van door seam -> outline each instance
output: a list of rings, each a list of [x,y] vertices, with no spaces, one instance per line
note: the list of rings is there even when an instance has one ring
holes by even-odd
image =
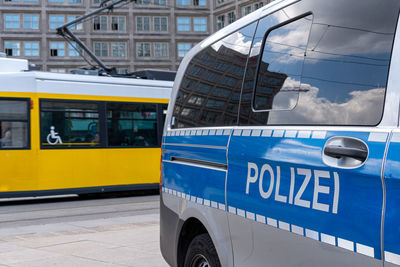
[[[388,151],[389,146],[392,138],[393,132],[393,130],[391,130],[388,136],[388,139],[386,143],[383,160],[382,161],[381,174],[382,194],[382,204],[381,225],[380,234],[381,238],[380,242],[381,248],[381,256],[383,264],[384,266],[385,264],[384,249],[384,224],[385,220],[386,204],[386,192],[385,177],[384,177],[386,162]]]

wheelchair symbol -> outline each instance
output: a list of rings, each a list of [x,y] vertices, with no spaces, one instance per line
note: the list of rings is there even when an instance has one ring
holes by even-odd
[[[55,127],[53,126],[50,127],[50,132],[47,137],[47,142],[51,145],[56,145],[58,143],[62,144],[62,142],[61,137],[57,134],[59,133],[55,132]]]

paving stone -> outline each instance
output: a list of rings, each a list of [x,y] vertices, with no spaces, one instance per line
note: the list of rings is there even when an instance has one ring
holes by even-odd
[[[168,266],[163,259],[160,252],[157,254],[146,252],[129,247],[122,247],[118,248],[106,249],[101,249],[96,251],[86,252],[81,252],[74,255],[84,258],[96,260],[113,264],[120,264],[130,266]]]
[[[24,262],[28,260],[45,260],[45,259],[54,257],[58,256],[57,254],[40,250],[36,249],[17,249],[19,250],[7,251],[9,252],[0,253],[0,257],[2,265],[9,265],[11,264]]]
[[[3,253],[9,252],[12,251],[17,251],[23,249],[24,249],[24,247],[16,245],[17,244],[10,243],[6,243],[0,242],[0,254]],[[0,262],[1,264],[1,259]]]
[[[23,247],[32,248],[38,248],[67,243],[80,241],[85,239],[76,236],[62,235],[57,235],[49,237],[42,236],[38,235],[39,236],[27,238],[23,236],[19,238],[16,240],[8,242],[8,243]]]
[[[157,267],[163,267],[168,266],[162,257],[159,247],[159,215],[134,216],[127,218],[114,218],[110,221],[104,220],[67,223],[60,223],[48,225],[37,225],[33,227],[21,227],[13,229],[0,229],[0,266],[17,267],[23,266],[32,267],[62,266],[75,267],[107,266],[114,267],[126,266]]]
[[[103,249],[117,247],[114,245],[104,243],[96,242],[88,240],[78,240],[80,241],[75,241],[67,243],[59,244],[43,247],[41,247],[41,250],[58,253],[59,254],[70,255],[74,255],[78,253],[97,251]]]
[[[27,261],[16,263],[11,264],[7,266],[14,267],[45,267],[49,266],[64,267],[83,267],[81,266],[90,267],[111,267],[124,266],[126,265],[113,264],[105,263],[100,261],[87,259],[71,256],[57,256],[59,257],[48,258],[50,259],[38,260]]]

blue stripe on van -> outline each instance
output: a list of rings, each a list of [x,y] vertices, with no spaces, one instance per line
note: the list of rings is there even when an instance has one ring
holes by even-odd
[[[206,206],[223,207],[226,211],[248,219],[273,226],[323,242],[375,258],[381,259],[380,242],[380,218],[382,203],[381,183],[379,176],[384,150],[388,134],[384,133],[337,131],[277,130],[238,129],[232,131],[230,151],[235,154],[236,159],[230,157],[228,169],[229,180],[227,185],[228,193],[226,204],[224,193],[226,172],[174,163],[169,161],[174,156],[209,161],[226,164],[226,151],[222,149],[215,149],[195,146],[227,146],[230,137],[225,135],[204,135],[193,131],[164,136],[163,155],[163,187],[166,192],[186,199]],[[249,194],[245,194],[248,157],[249,153],[260,157],[256,163],[260,166],[267,161],[274,169],[279,164],[281,168],[281,194],[288,195],[288,182],[285,177],[290,177],[290,167],[319,169],[331,173],[338,172],[340,176],[340,196],[338,214],[333,214],[295,206],[290,206],[268,199],[262,199],[257,192],[258,185],[253,188]],[[347,136],[363,140],[371,150],[366,164],[355,170],[332,169],[322,162],[322,149],[326,141],[333,136]],[[302,197],[309,200],[313,199],[314,180],[310,182]],[[329,202],[332,195],[320,194],[320,203]],[[300,185],[296,184],[297,190]],[[284,158],[285,163],[281,163]]]

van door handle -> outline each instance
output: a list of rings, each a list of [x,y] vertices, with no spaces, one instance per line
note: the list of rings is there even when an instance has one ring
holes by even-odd
[[[362,148],[346,147],[335,145],[329,145],[325,147],[324,152],[325,155],[339,159],[340,158],[345,157],[349,157],[364,162],[367,158],[368,154],[367,150]]]
[[[369,155],[369,151],[368,147],[366,143],[360,139],[349,137],[338,136],[330,138],[326,143],[322,151],[322,159],[325,164],[332,167],[339,168],[348,169],[352,169],[360,167],[367,161]]]

